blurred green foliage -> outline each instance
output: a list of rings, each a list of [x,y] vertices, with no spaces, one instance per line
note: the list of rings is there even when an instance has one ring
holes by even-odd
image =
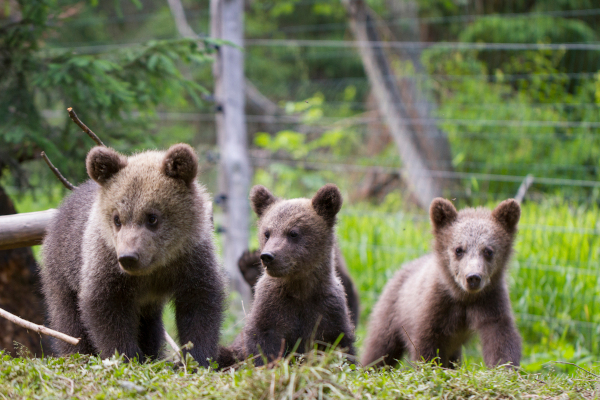
[[[210,54],[219,42],[207,39],[200,42],[186,39],[149,41],[145,44],[98,54],[80,54],[76,51],[52,48],[47,42],[61,24],[61,14],[83,7],[94,8],[93,4],[59,0],[19,1],[12,13],[19,13],[14,22],[3,24],[0,28],[0,122],[0,172],[7,167],[14,177],[22,177],[21,163],[38,157],[40,150],[46,151],[55,164],[71,179],[82,180],[81,166],[85,152],[92,144],[69,119],[65,109],[70,106],[74,107],[83,121],[112,146],[120,150],[153,147],[158,141],[147,133],[151,117],[160,105],[168,102],[183,105],[189,102],[198,106],[201,102],[201,95],[209,93],[202,85],[184,74],[183,65],[202,65],[211,62]],[[51,119],[45,117],[42,111],[59,111],[59,117]],[[17,184],[26,185],[28,180],[22,179]]]

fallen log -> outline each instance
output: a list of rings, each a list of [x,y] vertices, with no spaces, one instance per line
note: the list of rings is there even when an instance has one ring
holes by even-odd
[[[46,228],[57,211],[55,208],[43,211],[8,215],[4,216],[0,216],[0,250],[5,250],[31,246],[41,244],[45,234]]]

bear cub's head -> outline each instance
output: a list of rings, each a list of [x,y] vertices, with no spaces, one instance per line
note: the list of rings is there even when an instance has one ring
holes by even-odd
[[[326,266],[331,257],[331,252],[334,241],[334,227],[337,214],[341,208],[343,200],[339,189],[334,184],[326,184],[310,199],[302,198],[285,200],[276,198],[266,187],[258,185],[253,187],[250,194],[251,205],[259,218],[258,225],[258,231],[261,253],[260,258],[267,274],[273,277],[301,277],[319,267]]]
[[[186,246],[186,240],[194,236],[204,213],[202,197],[204,192],[201,186],[195,182],[198,168],[198,159],[193,149],[187,144],[179,144],[172,146],[167,152],[147,151],[127,157],[107,147],[95,147],[89,153],[86,160],[86,166],[89,177],[100,185],[97,201],[98,223],[102,238],[108,247],[114,249],[121,270],[130,275],[146,275],[178,256]]]
[[[430,207],[430,216],[435,242],[435,249],[439,259],[447,269],[447,273],[452,277],[460,290],[470,294],[482,291],[504,270],[510,258],[519,220],[521,213],[521,209],[517,201],[511,199],[503,201],[492,211],[481,207],[464,209],[458,212],[452,203],[446,199],[435,198]]]

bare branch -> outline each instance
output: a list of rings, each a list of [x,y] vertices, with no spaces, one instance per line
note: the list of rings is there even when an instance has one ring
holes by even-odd
[[[559,364],[571,365],[576,367],[593,376],[597,378],[600,378],[600,376],[591,372],[590,371],[583,368],[576,364],[570,362],[558,361],[551,361],[551,362]]]
[[[79,343],[80,339],[69,336],[60,332],[55,331],[46,327],[32,323],[14,315],[0,308],[0,316],[18,325],[30,330],[50,336],[54,337],[61,340],[73,345],[77,345]]]
[[[420,354],[417,348],[414,344],[408,333],[404,327],[403,325],[402,327],[405,332],[407,337],[413,346],[414,349],[417,357],[421,355]]]
[[[532,174],[528,174],[523,181],[518,189],[516,196],[515,194],[515,199],[518,203],[522,203],[528,190],[533,183],[535,179],[533,175]]]
[[[75,186],[70,183],[51,162],[45,153],[45,152],[41,151],[41,156],[54,174],[63,184],[66,188],[70,190],[74,190]]]
[[[184,364],[185,361],[185,357],[182,352],[180,348],[174,340],[164,328],[164,336],[168,344],[174,351],[174,357]]]
[[[246,97],[251,105],[260,113],[266,115],[271,115],[282,114],[283,110],[275,103],[262,94],[251,81],[245,78],[245,85],[244,89]],[[182,4],[181,0],[168,0],[168,4],[178,31],[179,35],[185,38],[199,39],[200,35],[196,34],[187,21],[184,8]]]
[[[174,340],[168,333],[166,330],[164,332],[165,338],[167,342],[172,348],[175,352],[179,353],[181,350],[177,344]]]
[[[182,4],[180,0],[168,0],[168,4],[171,12],[174,18],[176,27],[180,35],[185,38],[192,38],[196,39],[200,37],[192,30],[186,19],[185,12]]]
[[[67,109],[71,119],[94,141],[97,145],[106,147],[96,134],[89,129],[77,116],[75,112],[71,106]]]

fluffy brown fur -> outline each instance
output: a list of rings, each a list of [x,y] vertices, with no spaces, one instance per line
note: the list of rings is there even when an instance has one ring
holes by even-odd
[[[395,365],[405,352],[409,353],[412,360],[431,360],[437,357],[443,366],[449,367],[461,360],[461,347],[475,330],[480,334],[485,364],[490,367],[507,362],[518,367],[521,356],[521,339],[514,322],[504,275],[510,258],[520,212],[519,204],[513,199],[504,201],[492,211],[482,208],[457,211],[451,202],[438,198],[431,203],[430,215],[434,236],[434,253],[408,263],[388,282],[372,314],[363,358],[363,365]]]
[[[197,158],[191,146],[180,144],[171,147],[167,152],[149,151],[126,157],[109,148],[94,147],[87,156],[86,165],[91,180],[79,186],[63,203],[48,229],[44,242],[42,280],[52,328],[81,339],[77,346],[55,341],[56,352],[62,356],[78,352],[110,357],[117,351],[129,358],[157,357],[163,341],[162,309],[167,300],[173,299],[180,342],[191,341],[195,346],[189,351],[201,365],[208,366],[207,358],[216,358],[224,300],[224,282],[216,257],[210,218],[210,199],[204,188],[196,182]]]
[[[356,327],[358,323],[360,309],[360,305],[358,293],[348,270],[343,256],[337,243],[335,247],[336,254],[335,259],[335,264],[334,268],[344,287],[348,307],[352,323]],[[253,251],[246,250],[238,260],[238,266],[244,278],[251,288],[254,295],[256,285],[263,272],[263,268],[260,257],[261,253],[260,249]]]
[[[297,352],[302,353],[306,351],[311,340],[325,344],[333,344],[343,334],[339,346],[354,355],[354,333],[347,306],[344,288],[334,269],[338,253],[335,248],[335,216],[342,206],[341,194],[335,185],[326,185],[318,191],[312,199],[279,200],[262,186],[256,186],[252,189],[250,197],[253,208],[259,217],[258,228],[262,262],[266,273],[260,277],[256,286],[254,303],[242,333],[238,336],[231,348],[221,352],[220,367],[226,367],[235,359],[244,359],[250,355],[263,355],[270,361],[280,355],[283,341],[283,355],[287,354],[299,341]],[[262,359],[257,359],[257,363],[262,365]]]

